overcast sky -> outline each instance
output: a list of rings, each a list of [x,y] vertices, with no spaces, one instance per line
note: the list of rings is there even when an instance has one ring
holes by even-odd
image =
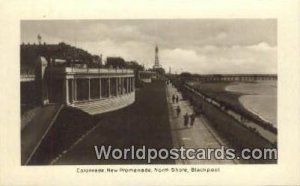
[[[174,72],[188,71],[194,73],[201,73],[205,74],[214,73],[277,73],[277,24],[276,20],[270,19],[263,20],[259,19],[192,19],[188,20],[182,19],[180,20],[107,20],[53,21],[21,21],[21,42],[30,43],[37,42],[37,35],[41,34],[43,42],[50,43],[58,43],[62,41],[69,44],[82,48],[93,54],[103,54],[104,59],[108,56],[118,56],[122,57],[126,60],[135,60],[146,67],[152,67],[154,63],[154,50],[156,43],[159,48],[159,57],[161,65],[168,71],[170,66]]]

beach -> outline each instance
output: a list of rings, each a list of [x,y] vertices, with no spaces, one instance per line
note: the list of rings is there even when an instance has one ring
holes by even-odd
[[[276,126],[277,128],[277,81],[259,81],[254,83],[236,82],[226,87],[226,91],[242,93],[243,94],[239,99],[239,100],[244,107],[248,110],[262,119],[273,124],[275,128]]]

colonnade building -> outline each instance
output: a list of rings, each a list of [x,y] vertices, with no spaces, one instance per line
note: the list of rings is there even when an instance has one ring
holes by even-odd
[[[41,92],[42,104],[57,103],[63,103],[67,106],[77,108],[92,115],[106,112],[119,109],[127,106],[131,104],[135,101],[135,84],[134,71],[129,69],[110,69],[67,67],[55,67],[47,66],[45,60],[41,59],[41,63],[40,73],[36,74],[36,79],[39,83]]]

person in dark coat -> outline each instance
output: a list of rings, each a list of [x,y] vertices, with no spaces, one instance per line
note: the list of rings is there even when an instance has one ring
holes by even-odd
[[[195,113],[192,113],[190,116],[190,125],[193,126],[194,125],[195,117]]]
[[[179,99],[177,94],[176,97],[176,103],[178,103]]]
[[[184,126],[187,126],[189,121],[189,116],[187,112],[184,116]]]
[[[173,93],[172,97],[172,101],[174,104],[175,100],[175,95]]]
[[[180,106],[179,108],[179,104],[176,109],[177,113],[177,117],[178,117],[181,111]]]

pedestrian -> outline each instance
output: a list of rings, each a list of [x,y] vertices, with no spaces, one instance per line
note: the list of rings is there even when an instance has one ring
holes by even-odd
[[[187,126],[189,121],[189,116],[187,112],[184,116],[184,126]]]
[[[178,104],[176,111],[177,111],[177,117],[178,117],[181,111],[180,107],[179,106]]]
[[[195,117],[195,113],[192,113],[190,116],[190,125],[193,126],[194,125]]]
[[[199,115],[199,118],[201,116],[203,109],[202,111],[202,106],[200,104],[197,110],[197,114]]]
[[[178,99],[178,95],[176,95],[176,103],[178,103],[179,97]]]
[[[172,97],[172,101],[174,104],[175,100],[175,95],[173,93]]]

